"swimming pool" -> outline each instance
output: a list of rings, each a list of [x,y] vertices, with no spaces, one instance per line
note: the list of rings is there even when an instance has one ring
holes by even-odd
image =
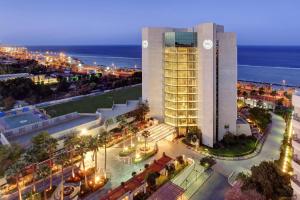
[[[0,118],[1,124],[3,124],[5,127],[5,129],[12,129],[20,127],[26,125],[41,121],[42,121],[41,117],[39,114],[35,114],[30,112],[25,112],[27,113],[16,114],[18,115],[12,115]]]

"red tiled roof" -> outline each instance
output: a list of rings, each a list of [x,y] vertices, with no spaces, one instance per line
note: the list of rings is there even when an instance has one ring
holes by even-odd
[[[101,200],[115,200],[121,197],[129,191],[133,191],[139,187],[144,183],[146,175],[151,172],[160,172],[163,168],[164,170],[165,165],[173,159],[165,155],[158,160],[153,162],[149,167],[139,174],[126,181],[123,186],[121,185],[116,188],[108,193],[105,197],[101,198]]]

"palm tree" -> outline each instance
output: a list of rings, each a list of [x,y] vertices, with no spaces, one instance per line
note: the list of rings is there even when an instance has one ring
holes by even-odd
[[[137,127],[132,124],[131,125],[130,123],[128,128],[131,133],[131,147],[133,147],[133,137],[132,136],[136,137],[136,135],[138,132],[139,131]]]
[[[264,87],[260,87],[258,93],[260,94],[258,95],[262,95],[261,96],[265,94]]]
[[[248,97],[248,93],[245,91],[244,90],[242,94],[244,98],[244,104],[247,97]]]
[[[85,154],[87,153],[88,149],[88,136],[82,136],[80,139],[80,140],[79,144],[77,148],[78,148],[78,151],[81,156],[81,160],[84,173],[84,176],[85,186],[88,187],[86,172],[85,163]]]
[[[45,178],[47,178],[49,176],[51,169],[47,164],[45,166],[45,164],[43,165],[39,165],[39,168],[38,166],[37,172],[38,178],[43,179],[43,186],[45,182]],[[44,189],[44,200],[47,200],[46,189]]]
[[[64,166],[66,163],[68,158],[67,157],[65,153],[63,153],[59,155],[56,157],[56,161],[60,166],[61,164],[61,184],[62,184],[61,188],[61,192],[60,199],[63,200],[64,198]]]
[[[68,136],[64,141],[64,146],[67,150],[69,153],[69,159],[71,160],[72,172],[72,177],[76,176],[74,171],[75,167],[73,158],[75,153],[76,146],[78,145],[80,140],[76,132],[74,132],[69,135]]]
[[[88,149],[92,151],[93,151],[93,157],[95,164],[95,172],[97,172],[98,168],[98,164],[97,160],[98,161],[97,157],[99,145],[100,141],[99,143],[99,136],[97,135],[94,137],[90,136],[89,138],[88,136]]]
[[[123,136],[123,151],[125,147],[125,142],[124,140],[127,133],[127,129],[126,126],[128,122],[127,121],[125,116],[123,115],[121,116],[120,117],[119,126],[122,130]]]
[[[15,180],[17,185],[18,195],[18,199],[21,200],[22,200],[22,193],[20,185],[20,180],[19,180],[22,173],[22,171],[26,165],[23,159],[21,157],[20,159],[15,162],[15,163],[10,166],[6,172],[6,173],[8,177],[14,177]]]
[[[50,136],[46,141],[46,147],[48,154],[50,162],[51,169],[50,174],[50,190],[52,189],[53,181],[53,173],[52,169],[53,165],[53,156],[55,151],[56,151],[58,143],[58,140],[57,139]]]
[[[36,176],[37,164],[39,161],[38,162],[38,157],[36,156],[38,148],[34,147],[36,146],[31,146],[26,152],[23,157],[25,162],[26,162],[26,165],[30,166],[30,167],[32,171],[32,190],[34,194],[36,191]]]
[[[146,101],[144,102],[140,102],[137,109],[135,113],[136,113],[136,120],[144,122],[145,120],[146,115],[149,111],[149,109],[148,102]]]
[[[275,96],[277,95],[277,91],[275,90],[274,90],[269,94],[272,96],[273,96],[274,105],[275,103],[275,98],[276,100]]]
[[[146,130],[142,132],[142,136],[144,137],[144,151],[146,154],[147,146],[147,140],[150,136],[150,132]]]
[[[105,130],[101,132],[98,137],[99,137],[99,144],[100,142],[101,146],[104,146],[104,170],[106,173],[107,157],[107,144],[109,140],[109,136],[110,136],[109,132],[106,131],[108,130]]]
[[[46,132],[41,132],[41,133],[33,137],[31,140],[32,145],[31,146],[26,152],[26,159],[28,162],[35,163],[43,161],[47,159],[49,159],[52,170],[53,160],[53,155],[57,149],[58,141],[56,138],[54,138]],[[52,175],[52,171],[51,169],[50,178],[50,191],[52,188],[53,177]],[[34,167],[33,174],[34,177],[36,167]]]

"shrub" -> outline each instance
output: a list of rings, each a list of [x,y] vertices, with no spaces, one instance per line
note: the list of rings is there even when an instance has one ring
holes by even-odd
[[[212,167],[215,163],[216,165],[216,162],[213,158],[212,156],[207,156],[200,159],[200,165],[208,168]]]

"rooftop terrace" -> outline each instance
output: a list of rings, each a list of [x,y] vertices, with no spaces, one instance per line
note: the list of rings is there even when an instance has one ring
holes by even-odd
[[[30,144],[30,141],[32,137],[40,133],[40,132],[47,131],[50,135],[57,133],[68,130],[73,129],[81,125],[83,125],[89,122],[93,121],[97,119],[97,116],[95,115],[80,115],[79,117],[74,119],[70,119],[69,121],[65,121],[61,123],[55,124],[44,129],[40,130],[34,131],[30,133],[8,139],[10,143],[18,143],[26,146],[26,145]]]

